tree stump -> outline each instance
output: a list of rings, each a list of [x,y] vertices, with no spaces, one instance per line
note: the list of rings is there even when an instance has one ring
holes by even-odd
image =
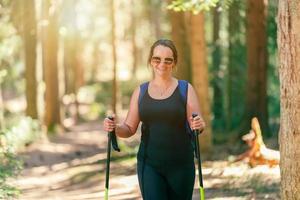
[[[264,143],[259,123],[257,117],[253,117],[251,123],[251,128],[250,132],[242,137],[242,139],[246,142],[249,147],[249,149],[245,152],[241,154],[237,157],[235,161],[241,161],[241,160],[245,161],[252,167],[254,167],[258,165],[268,165],[271,167],[277,166],[279,164],[280,156],[279,151],[274,150],[267,148],[265,144]]]

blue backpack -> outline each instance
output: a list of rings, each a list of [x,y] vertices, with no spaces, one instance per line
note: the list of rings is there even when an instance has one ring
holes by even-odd
[[[188,82],[184,80],[179,80],[178,83],[179,91],[185,106],[186,107],[187,102],[188,86]],[[146,82],[140,85],[140,91],[138,101],[138,105],[140,106],[141,101],[146,92],[148,88],[149,82]],[[186,131],[189,135],[192,140],[194,137],[193,131],[192,130],[189,125],[188,121],[187,119],[185,124],[186,128]]]

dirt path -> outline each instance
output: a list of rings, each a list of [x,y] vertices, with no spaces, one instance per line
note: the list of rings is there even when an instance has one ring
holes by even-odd
[[[25,168],[15,183],[22,191],[20,199],[37,200],[71,200],[104,199],[105,166],[106,156],[106,144],[107,138],[106,134],[101,131],[100,122],[92,122],[73,127],[70,131],[62,135],[52,139],[47,143],[37,143],[33,145],[25,152],[21,154],[25,161]],[[250,168],[246,165],[242,163],[230,164],[226,161],[205,161],[203,165],[204,182],[206,194],[206,199],[212,199],[216,200],[225,199],[231,200],[264,199],[279,199],[279,168],[269,168],[265,166]],[[139,135],[134,136],[136,137],[122,141],[123,153],[113,154],[115,160],[111,163],[110,189],[109,194],[111,200],[141,200],[136,173],[136,160],[133,153],[125,146],[135,146],[139,141]],[[197,187],[198,183],[196,181],[193,199],[199,199],[199,193]]]

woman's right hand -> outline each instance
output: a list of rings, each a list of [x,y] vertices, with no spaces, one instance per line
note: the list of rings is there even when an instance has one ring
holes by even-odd
[[[104,131],[109,132],[113,131],[115,129],[116,125],[114,118],[114,116],[110,117],[106,117],[103,122],[103,125]]]

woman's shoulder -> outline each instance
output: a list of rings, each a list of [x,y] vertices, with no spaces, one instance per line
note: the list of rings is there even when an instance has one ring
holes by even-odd
[[[185,89],[185,87],[189,89],[192,88],[193,90],[193,87],[191,83],[189,81],[181,79],[178,79],[178,84],[180,87],[184,87]]]
[[[151,82],[149,81],[148,81],[141,83],[138,87],[138,88],[147,87],[148,87],[149,83]]]
[[[188,85],[192,85],[191,84],[188,80],[180,79],[175,79],[179,82],[178,83],[180,82]]]

